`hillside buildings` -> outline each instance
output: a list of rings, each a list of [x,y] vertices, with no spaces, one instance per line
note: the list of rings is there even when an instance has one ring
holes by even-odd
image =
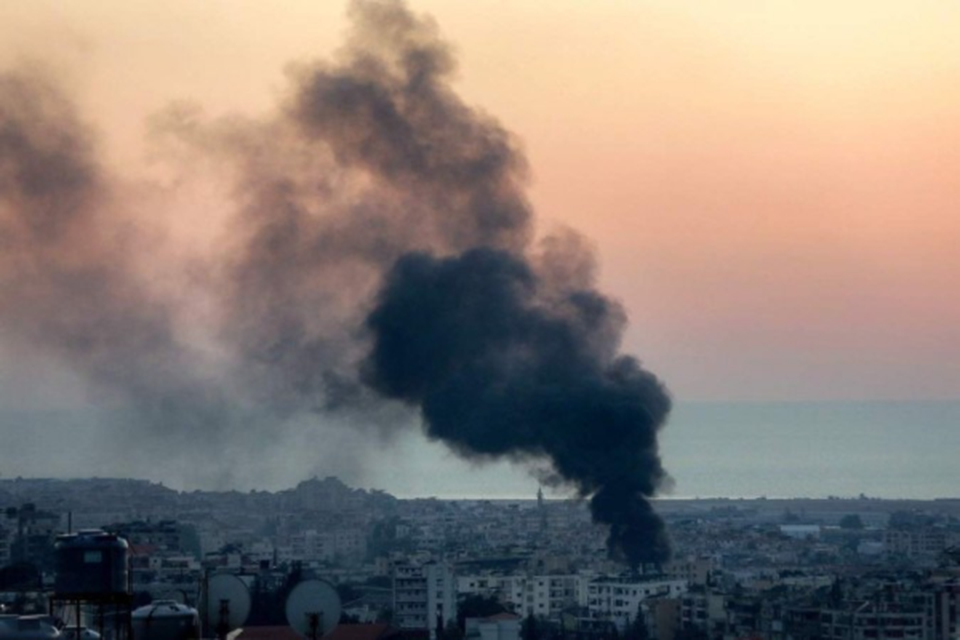
[[[0,480],[0,581],[17,562],[33,563],[47,579],[52,538],[70,528],[104,527],[129,539],[132,575],[137,598],[194,597],[206,571],[232,571],[260,590],[280,588],[294,573],[322,577],[341,587],[345,611],[357,621],[388,623],[401,632],[448,640],[461,603],[471,596],[484,599],[508,614],[500,617],[478,616],[470,623],[469,640],[515,640],[526,620],[534,620],[544,636],[604,640],[614,635],[632,637],[642,625],[647,636],[664,640],[695,637],[722,640],[753,637],[775,640],[898,638],[948,640],[960,632],[960,501],[912,503],[869,500],[779,501],[677,501],[658,504],[673,538],[675,558],[654,575],[635,574],[607,558],[603,528],[593,525],[585,505],[577,501],[525,500],[398,500],[384,493],[351,489],[334,478],[311,479],[286,492],[177,492],[152,483],[127,480]]]

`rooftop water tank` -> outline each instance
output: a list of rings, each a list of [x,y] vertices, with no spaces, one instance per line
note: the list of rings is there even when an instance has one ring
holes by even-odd
[[[135,610],[132,614],[133,640],[192,640],[200,637],[199,616],[197,610],[172,600],[159,600]]]
[[[47,616],[34,615],[30,616],[0,615],[0,638],[14,640],[43,640],[61,637],[60,633],[54,625],[51,619]]]
[[[58,596],[95,597],[128,592],[128,545],[125,539],[99,530],[83,530],[74,534],[64,534],[57,537],[55,545],[56,570],[55,591]]]

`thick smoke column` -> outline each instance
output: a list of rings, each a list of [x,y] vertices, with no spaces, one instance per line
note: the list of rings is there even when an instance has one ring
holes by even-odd
[[[415,18],[399,2],[358,2],[351,5],[352,32],[336,63],[299,69],[293,94],[280,117],[264,126],[255,123],[199,133],[188,125],[188,137],[240,164],[238,183],[246,205],[236,230],[243,246],[231,259],[226,307],[230,310],[225,333],[265,382],[272,398],[282,397],[284,405],[334,406],[363,404],[369,394],[357,380],[357,365],[367,348],[356,335],[384,273],[406,252],[424,250],[446,255],[485,245],[521,253],[531,237],[532,215],[523,191],[526,163],[513,137],[494,120],[466,106],[447,84],[455,68],[449,49],[439,38],[432,22]]]
[[[641,369],[634,359],[616,354],[623,326],[621,309],[590,288],[592,261],[582,259],[582,243],[555,241],[541,263],[542,274],[531,264],[529,242],[531,215],[522,191],[525,163],[508,135],[496,123],[468,109],[446,85],[453,66],[449,51],[438,39],[431,25],[415,19],[397,3],[355,4],[356,32],[341,67],[321,68],[304,76],[291,112],[308,135],[326,141],[338,163],[376,177],[374,183],[415,205],[420,232],[394,255],[380,256],[389,270],[365,323],[373,337],[372,349],[361,365],[365,382],[381,394],[419,407],[427,432],[465,457],[547,458],[557,473],[591,500],[595,520],[610,525],[610,550],[633,565],[664,560],[670,551],[662,524],[647,502],[664,477],[655,438],[670,408],[669,398],[655,377]],[[377,230],[389,231],[397,222],[384,221]]]
[[[376,340],[366,368],[369,383],[381,393],[420,406],[428,434],[445,442],[464,457],[548,458],[558,474],[585,495],[592,495],[591,507],[595,520],[610,525],[609,549],[633,565],[661,562],[670,552],[662,524],[644,497],[653,495],[664,475],[657,452],[656,437],[671,404],[659,381],[628,356],[611,356],[611,345],[596,337],[619,334],[619,308],[592,290],[572,290],[545,294],[542,283],[521,256],[481,247],[447,259],[412,253],[398,259],[367,322]]]
[[[401,2],[370,0],[351,4],[352,33],[334,60],[296,69],[291,90],[277,113],[253,120],[237,116],[211,121],[188,109],[174,108],[155,121],[155,130],[195,172],[211,166],[231,177],[225,238],[199,260],[204,277],[190,289],[210,309],[202,328],[182,326],[197,301],[153,287],[138,258],[154,243],[138,232],[145,215],[126,206],[118,182],[99,164],[90,135],[63,94],[30,74],[6,76],[0,89],[0,318],[3,329],[62,359],[98,388],[114,390],[134,405],[139,419],[130,432],[189,435],[189,450],[208,454],[207,467],[231,466],[218,448],[225,438],[251,443],[274,442],[282,425],[309,415],[317,424],[335,418],[358,427],[375,424],[383,434],[418,413],[429,437],[441,440],[463,457],[550,464],[557,477],[590,500],[594,518],[610,527],[610,552],[633,565],[662,560],[670,553],[663,525],[648,501],[664,478],[656,437],[670,409],[670,399],[657,379],[618,350],[625,320],[621,307],[594,290],[594,259],[572,231],[533,243],[533,216],[525,194],[526,163],[515,138],[490,117],[464,104],[449,86],[455,60],[431,21],[412,15]]]

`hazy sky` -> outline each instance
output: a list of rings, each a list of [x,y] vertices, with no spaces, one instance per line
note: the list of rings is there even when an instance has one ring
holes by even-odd
[[[531,197],[544,232],[559,223],[577,228],[593,241],[600,256],[602,288],[625,303],[631,320],[625,347],[665,380],[678,401],[960,399],[960,304],[953,288],[960,279],[960,214],[960,6],[947,2],[886,0],[837,2],[632,0],[535,2],[531,0],[410,1],[413,10],[433,15],[460,59],[456,90],[520,137],[531,165]],[[345,6],[334,1],[170,0],[161,3],[136,0],[16,0],[0,3],[0,67],[28,60],[52,67],[76,96],[84,117],[96,127],[111,163],[130,181],[171,179],[155,166],[144,122],[174,101],[199,105],[210,115],[263,113],[285,95],[287,66],[330,55],[341,42]],[[1,337],[0,398],[7,408],[69,406],[83,396],[58,364],[26,357]],[[202,243],[216,237],[196,213],[218,206],[194,184],[167,225],[186,241]]]

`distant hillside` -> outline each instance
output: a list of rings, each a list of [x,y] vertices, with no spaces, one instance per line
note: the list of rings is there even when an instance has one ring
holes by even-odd
[[[184,516],[199,512],[209,513],[243,511],[264,516],[283,513],[381,513],[391,511],[399,500],[384,491],[350,488],[334,476],[322,479],[314,478],[299,483],[296,487],[278,492],[260,491],[241,492],[233,491],[202,491],[180,492],[147,480],[116,478],[59,479],[37,478],[0,479],[0,509],[28,503],[62,515],[72,514],[74,527],[100,526],[106,523],[151,518],[159,519]]]

